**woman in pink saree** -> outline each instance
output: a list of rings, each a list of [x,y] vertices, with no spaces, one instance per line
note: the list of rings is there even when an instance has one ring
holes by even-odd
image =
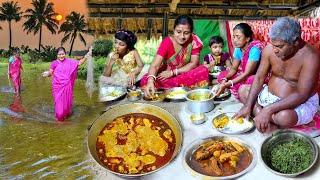
[[[199,62],[199,55],[201,50],[203,46],[201,40],[193,33],[193,23],[192,19],[188,16],[183,15],[178,17],[175,21],[174,26],[174,35],[164,38],[159,47],[155,58],[150,67],[148,73],[141,80],[140,85],[144,90],[147,96],[152,96],[156,89],[168,89],[174,87],[179,87],[181,86],[193,88],[193,87],[206,86],[208,85],[208,79],[209,75],[208,69],[204,65],[198,66]]]
[[[86,61],[86,57],[91,54],[92,48],[90,48],[88,54],[84,58],[80,60],[76,60],[70,59],[65,57],[66,53],[65,48],[61,47],[57,49],[57,60],[54,60],[51,64],[50,70],[43,73],[42,76],[44,77],[53,76],[52,83],[52,92],[54,100],[55,118],[56,116],[57,121],[63,121],[72,113],[73,97],[73,91],[74,85],[77,75],[78,67]]]
[[[22,60],[20,56],[19,50],[17,49],[16,48],[13,52],[13,56],[9,58],[8,73],[10,79],[14,88],[14,92],[16,96],[20,96],[21,88],[21,76],[22,64]]]
[[[254,75],[255,74],[260,62],[262,49],[264,48],[264,44],[259,41],[254,41],[252,37],[253,36],[253,32],[251,28],[248,24],[244,23],[239,23],[234,27],[233,32],[233,43],[236,48],[235,48],[233,56],[234,59],[232,64],[232,68],[229,70],[221,72],[218,77],[218,82],[220,83],[220,87],[217,92],[217,96],[224,92],[225,88],[230,88],[231,93],[238,99],[242,102],[244,102],[246,97],[239,97],[239,91],[246,90],[250,89],[251,84],[253,83]]]

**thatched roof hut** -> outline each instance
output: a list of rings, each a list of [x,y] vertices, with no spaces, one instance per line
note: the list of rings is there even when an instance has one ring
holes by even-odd
[[[125,27],[137,33],[145,33],[148,37],[161,34],[167,34],[173,26],[174,19],[181,14],[188,14],[194,19],[210,19],[229,20],[274,19],[281,16],[306,16],[314,9],[320,6],[320,0],[259,0],[255,1],[251,0],[234,1],[230,0],[160,0],[144,0],[140,1],[134,0],[88,0],[89,16],[88,23],[89,29],[93,30],[96,34],[112,34],[118,29]]]

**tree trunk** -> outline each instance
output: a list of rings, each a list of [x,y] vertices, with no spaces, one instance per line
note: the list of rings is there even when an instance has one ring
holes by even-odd
[[[12,41],[12,34],[11,25],[11,21],[8,21],[9,25],[9,49],[11,49]]]
[[[41,52],[40,48],[41,46],[42,32],[42,26],[41,24],[39,35],[39,40],[38,51]]]
[[[76,36],[77,31],[74,31],[74,35],[72,41],[69,53],[69,56],[71,56],[72,51],[74,43]]]

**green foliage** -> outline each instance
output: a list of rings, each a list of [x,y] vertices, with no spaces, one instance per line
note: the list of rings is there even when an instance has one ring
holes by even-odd
[[[215,20],[196,20],[195,23],[195,31],[194,29],[195,34],[197,34],[202,41],[203,43],[203,47],[200,54],[200,62],[202,63],[205,55],[211,53],[211,50],[209,46],[209,42],[212,36],[216,36],[220,35],[220,33],[219,22]],[[225,52],[228,50],[227,47],[226,39],[225,41],[223,51]]]
[[[93,55],[96,56],[102,56],[107,57],[107,56],[111,51],[113,48],[113,42],[110,40],[103,39],[100,39],[96,40],[93,44]]]
[[[12,47],[7,50],[3,50],[1,53],[2,56],[6,58],[8,58],[13,55],[13,51],[14,49],[18,49],[19,51],[19,48],[17,47]]]
[[[88,34],[89,31],[87,30],[84,15],[82,15],[79,13],[72,11],[66,18],[66,20],[60,27],[59,33],[64,32],[64,36],[61,41],[62,45],[63,44],[69,39],[70,39],[71,45],[69,53],[69,57],[71,55],[75,39],[77,38],[75,37],[79,37],[81,42],[86,46],[86,42],[83,36],[83,34]]]
[[[140,40],[136,43],[135,47],[139,53],[142,61],[145,63],[143,64],[151,64],[155,56],[159,45],[162,40],[161,36],[159,39],[151,38],[153,39],[147,40]]]
[[[8,58],[13,54],[12,52],[12,48],[8,49],[10,50],[3,50],[1,54],[3,57]]]
[[[95,57],[93,58],[94,64],[94,79],[97,81],[100,75],[103,73],[104,67],[106,63],[106,58],[104,57]],[[80,66],[78,70],[78,77],[81,79],[86,79],[87,73],[87,64]]]
[[[40,61],[41,61],[42,57],[41,58],[41,53],[38,53],[40,52],[36,49],[31,49],[33,50],[30,50],[28,54],[29,58],[27,59],[29,59],[29,63],[34,63]]]
[[[24,22],[23,27],[24,25],[24,30],[27,31],[27,34],[31,32],[35,34],[37,34],[40,30],[40,37],[38,49],[40,52],[42,29],[43,24],[52,34],[56,34],[56,29],[58,29],[58,23],[56,19],[54,18],[56,14],[53,7],[55,5],[51,2],[46,1],[48,0],[32,0],[33,9],[27,9],[24,16],[27,20]]]
[[[10,1],[6,1],[1,4],[0,11],[0,20],[3,21],[7,21],[9,24],[9,48],[11,48],[12,39],[12,35],[11,22],[14,20],[16,22],[20,21],[22,15],[21,8],[18,4],[18,2]]]
[[[29,58],[28,58],[30,63],[34,63],[40,61],[46,62],[50,62],[55,59],[56,59],[56,48],[52,46],[45,46],[41,45],[41,47],[43,51],[39,52],[37,49],[31,50],[29,50],[28,54]]]
[[[46,62],[50,62],[55,59],[56,59],[57,49],[55,47],[51,46],[45,46],[41,45],[41,48],[44,50],[40,52],[42,60],[42,61]]]
[[[31,50],[29,46],[27,45],[21,45],[20,49],[20,53],[24,54],[29,53],[30,49]]]

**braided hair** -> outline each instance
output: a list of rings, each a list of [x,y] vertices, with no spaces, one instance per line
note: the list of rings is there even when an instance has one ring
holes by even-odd
[[[134,46],[135,45],[137,41],[137,37],[136,36],[132,31],[126,30],[120,30],[116,32],[115,37],[115,38],[125,42],[127,46],[127,47],[130,51],[134,49],[135,49]]]

